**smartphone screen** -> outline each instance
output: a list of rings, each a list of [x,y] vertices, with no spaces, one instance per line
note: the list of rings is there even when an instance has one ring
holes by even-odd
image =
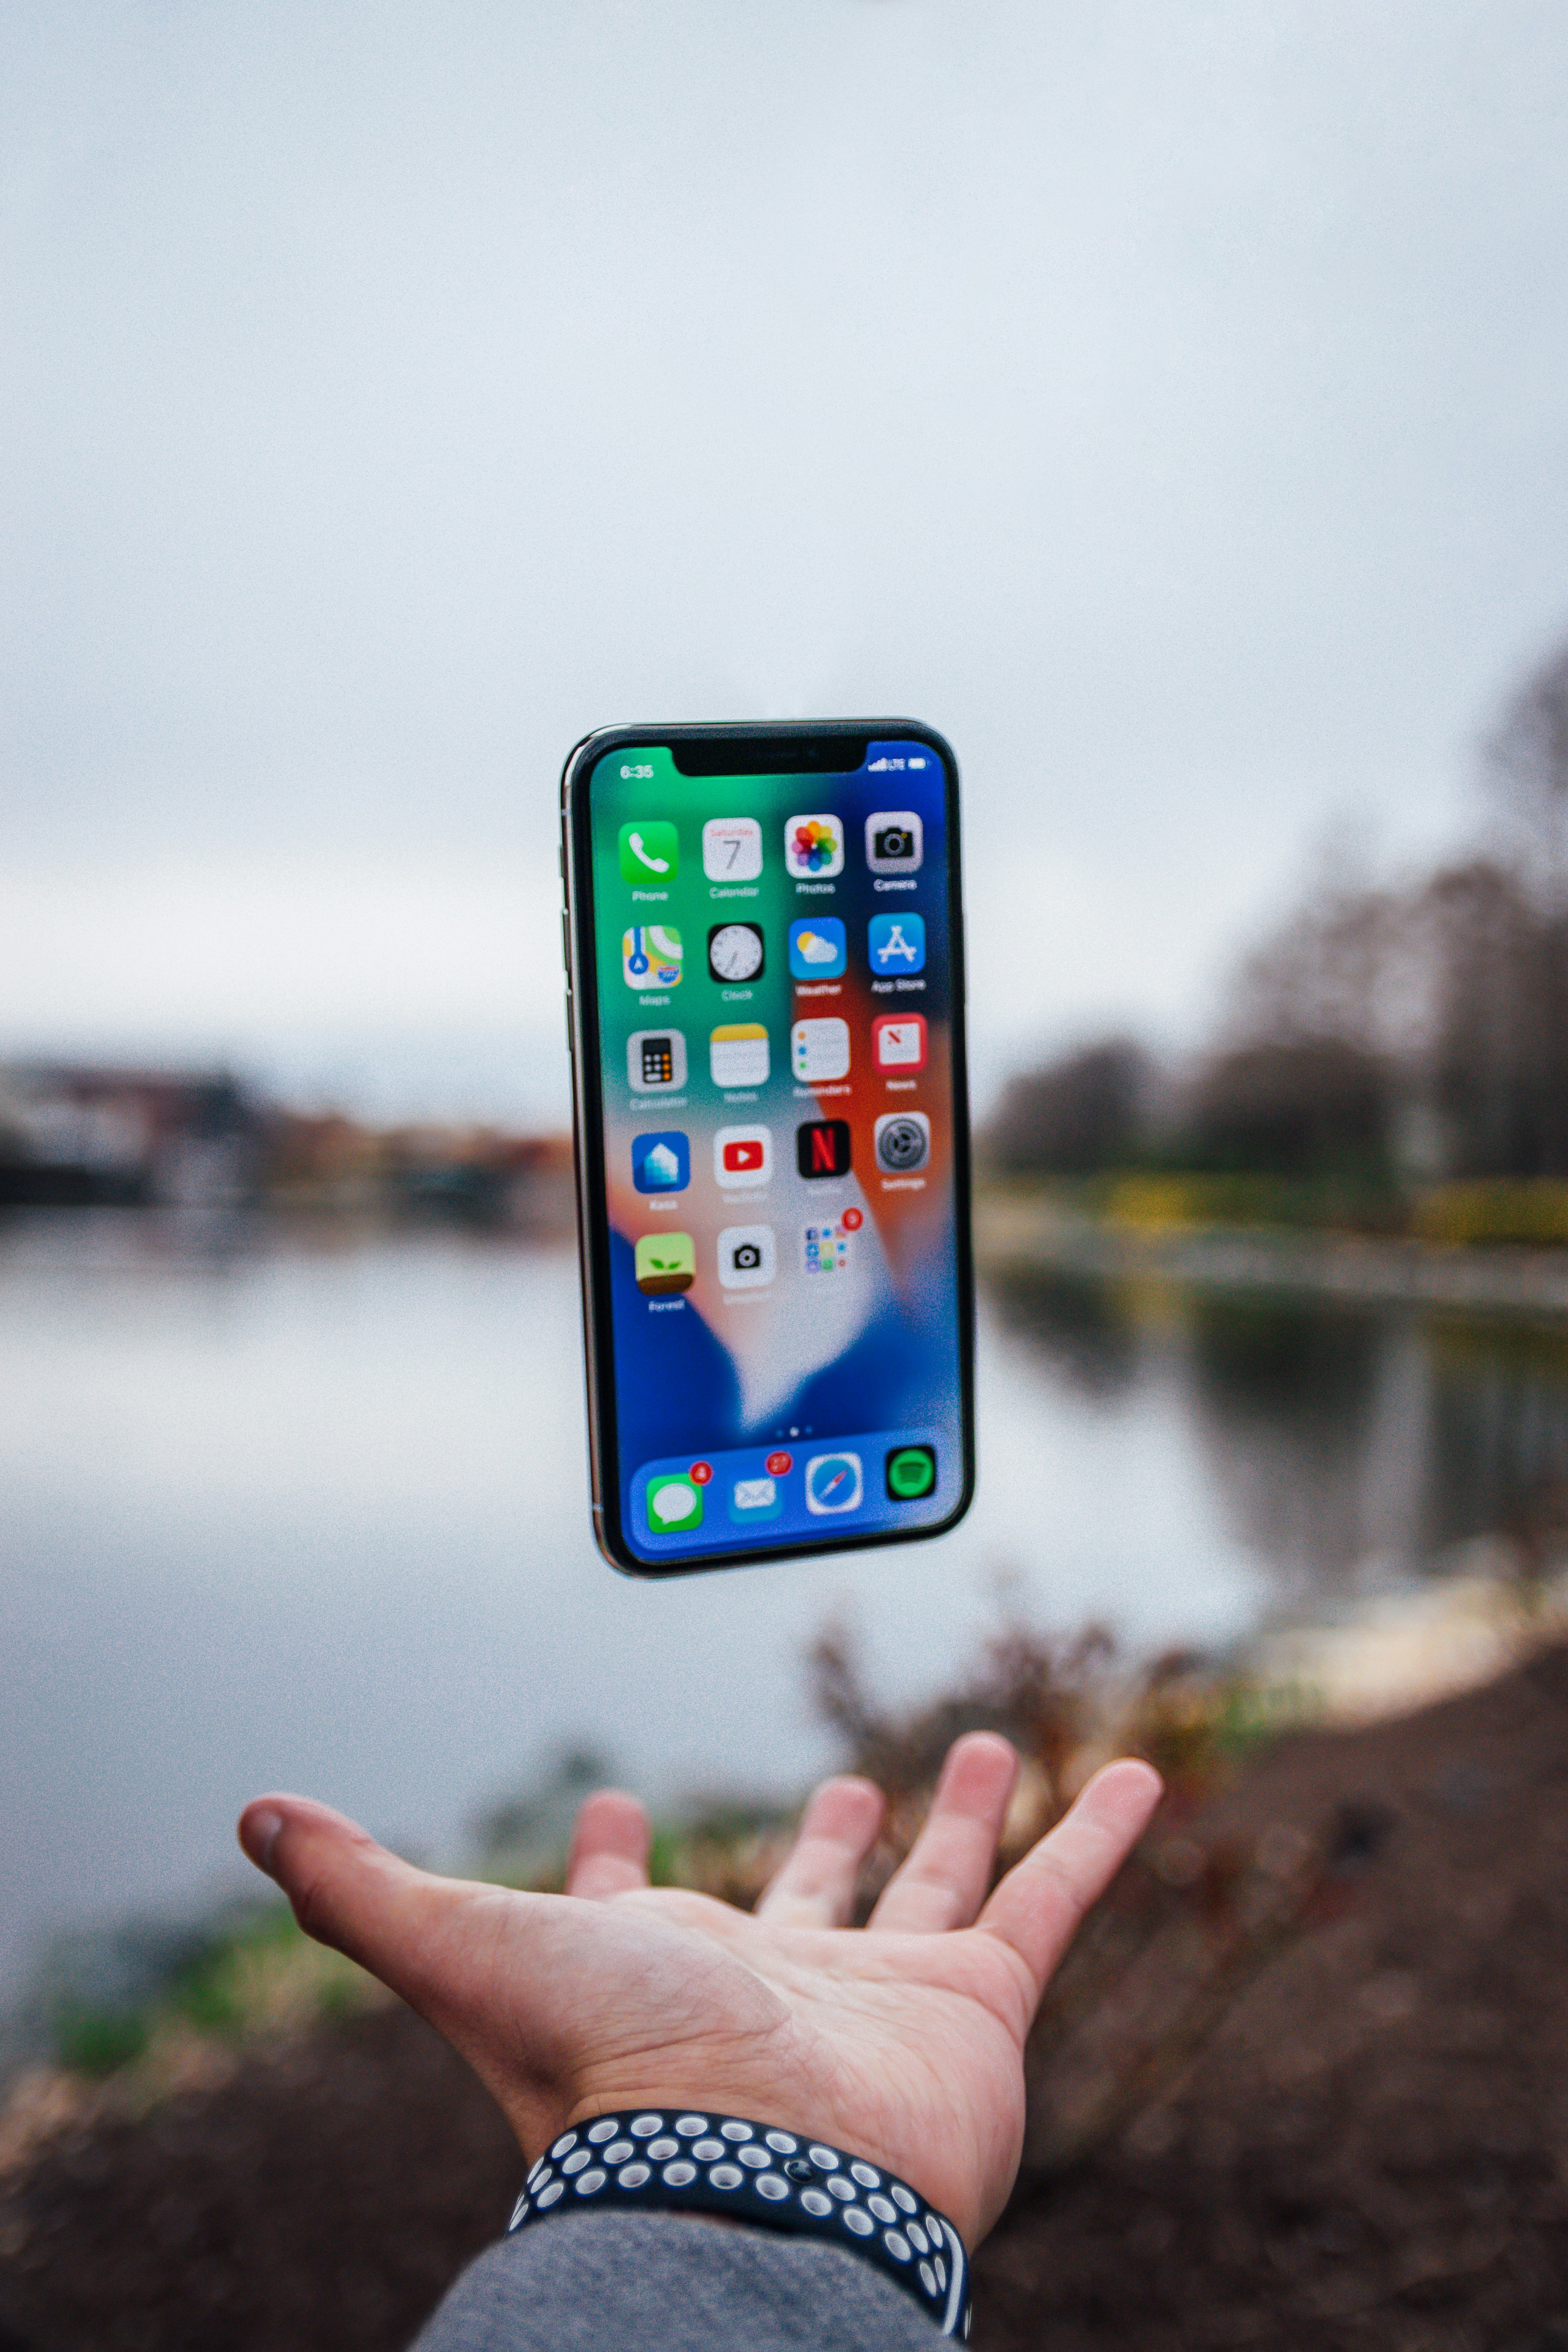
[[[945,744],[923,732],[842,739],[839,731],[772,745],[693,732],[580,751],[567,776],[580,1143],[584,1169],[596,1506],[602,1545],[619,1564],[654,1572],[935,1533],[963,1515],[972,1488],[970,1300],[955,774]],[[779,772],[747,772],[759,756],[779,761]]]

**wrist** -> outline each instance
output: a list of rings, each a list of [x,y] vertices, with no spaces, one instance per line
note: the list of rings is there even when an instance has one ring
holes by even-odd
[[[669,2102],[583,2117],[562,2132],[531,2168],[509,2227],[513,2233],[562,2212],[666,2210],[738,2221],[746,2225],[816,2238],[872,2263],[922,2306],[945,2336],[968,2335],[968,2261],[958,2230],[907,2181],[863,2154],[773,2122]]]

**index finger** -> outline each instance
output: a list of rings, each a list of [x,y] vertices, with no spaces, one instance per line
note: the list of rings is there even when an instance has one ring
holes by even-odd
[[[975,1927],[998,1937],[1022,1958],[1033,1983],[1031,2015],[1087,1912],[1107,1889],[1145,1830],[1163,1795],[1163,1782],[1151,1765],[1128,1758],[1108,1765],[1091,1779],[1064,1819],[1003,1878],[981,1913]]]

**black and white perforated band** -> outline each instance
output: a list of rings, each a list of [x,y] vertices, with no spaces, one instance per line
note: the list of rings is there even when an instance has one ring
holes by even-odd
[[[722,2213],[763,2226],[826,2238],[870,2260],[919,2301],[944,2336],[968,2338],[969,2282],[967,2255],[956,2230],[910,2187],[857,2156],[752,2120],[710,2113],[639,2111],[605,2115],[563,2134],[532,2168],[512,2214],[509,2234],[549,2215],[603,2201],[616,2209],[697,2210]]]

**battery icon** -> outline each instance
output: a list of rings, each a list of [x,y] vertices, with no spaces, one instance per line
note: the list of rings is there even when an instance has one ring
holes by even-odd
[[[911,757],[908,760],[907,766],[911,770],[921,770],[925,768],[928,764],[927,761],[923,758]]]

